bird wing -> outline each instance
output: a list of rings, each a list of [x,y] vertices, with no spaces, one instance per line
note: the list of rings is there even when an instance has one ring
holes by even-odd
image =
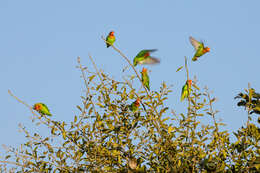
[[[157,58],[152,57],[148,57],[144,59],[141,63],[142,64],[156,64],[160,63],[160,60]]]
[[[156,49],[143,49],[145,50],[141,50],[136,56],[137,57],[141,57],[145,55],[145,54],[149,52],[154,52],[158,50]]]
[[[144,51],[148,52],[154,52],[158,50],[156,49],[149,49]]]
[[[185,84],[182,88],[181,96],[181,100],[182,102],[185,98],[187,94],[187,85]]]
[[[193,37],[190,36],[189,38],[190,42],[193,46],[195,49],[196,50],[200,49],[198,48],[203,44],[201,43],[193,38]]]
[[[48,107],[46,107],[48,106],[43,103],[41,103],[43,107],[44,107],[49,111]]]

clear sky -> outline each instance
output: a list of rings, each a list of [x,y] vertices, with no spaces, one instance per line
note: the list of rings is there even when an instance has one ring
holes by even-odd
[[[191,76],[197,75],[199,87],[207,86],[219,100],[213,107],[221,111],[218,115],[227,125],[227,131],[236,130],[245,123],[247,116],[243,108],[236,107],[237,101],[233,99],[235,95],[247,87],[249,81],[255,90],[260,92],[259,68],[260,62],[259,52],[260,28],[260,0],[247,1],[241,0],[219,0],[211,1],[207,0],[181,1],[167,0],[161,1],[136,0],[126,1],[118,0],[100,1],[80,0],[75,1],[63,0],[47,0],[43,1],[27,0],[0,0],[0,77],[1,81],[0,90],[0,103],[1,107],[0,124],[0,144],[16,146],[24,141],[24,134],[18,132],[18,124],[22,123],[29,128],[34,128],[29,118],[31,114],[29,110],[10,96],[7,91],[11,89],[14,94],[31,105],[37,102],[43,102],[48,105],[56,120],[71,121],[77,112],[76,104],[81,104],[80,96],[83,92],[83,83],[80,78],[80,72],[75,67],[77,63],[77,56],[81,56],[83,65],[93,68],[88,58],[89,52],[93,57],[97,65],[112,76],[119,79],[126,62],[111,48],[107,49],[100,35],[106,35],[110,30],[114,30],[117,38],[115,46],[122,50],[131,59],[142,49],[156,48],[159,50],[153,54],[161,59],[161,65],[149,67],[152,71],[150,77],[152,90],[158,89],[162,81],[174,85],[168,105],[178,113],[185,111],[186,102],[180,103],[180,96],[181,88],[185,81],[185,75],[184,71],[176,73],[176,69],[184,63],[184,56],[192,57],[194,50],[187,37],[192,36],[199,40],[203,40],[211,48],[211,52],[201,58],[196,62],[189,61]],[[139,65],[138,70],[142,70]]]

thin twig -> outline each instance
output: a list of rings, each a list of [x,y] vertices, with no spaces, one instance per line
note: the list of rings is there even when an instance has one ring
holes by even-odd
[[[87,98],[90,92],[89,86],[88,85],[87,78],[84,72],[84,69],[81,64],[80,57],[78,57],[78,61],[79,67],[81,71],[82,75],[85,85],[87,91],[86,92],[86,98]],[[93,102],[91,97],[89,97],[90,102],[92,106],[96,116],[98,115],[96,110],[94,102]],[[86,107],[84,104],[84,112],[86,112]],[[83,119],[83,117],[79,122],[81,123]]]
[[[216,129],[216,130],[218,134],[218,125],[216,121],[215,114],[213,110],[211,99],[210,95],[208,91],[206,91],[209,102],[210,110],[210,112],[212,115]]]
[[[21,103],[30,109],[33,115],[35,115],[42,124],[44,124],[50,128],[52,128],[49,124],[50,122],[57,127],[58,127],[58,129],[62,132],[66,131],[65,130],[61,128],[59,124],[57,123],[56,123],[48,118],[44,115],[43,115],[47,120],[47,122],[42,120],[41,118],[42,117],[38,115],[34,112],[32,107],[17,97],[9,90],[8,89],[8,93],[19,102]],[[74,142],[71,138],[67,136],[70,141],[71,142],[75,144],[76,144],[76,145],[80,150],[81,148],[81,146]]]
[[[190,104],[191,105],[190,90],[189,86],[190,87],[192,87],[188,85],[188,105],[189,105],[188,108],[188,117],[190,114],[191,108]],[[185,82],[189,81],[189,73],[187,63],[187,58],[185,55],[185,70],[186,68],[187,81]]]
[[[8,161],[0,161],[0,163],[9,164],[15,165],[23,167],[23,165],[16,162]]]
[[[100,73],[91,55],[89,53],[89,57],[95,69],[97,74],[98,74],[99,77],[101,82],[103,85],[104,87],[104,82],[103,81]]]

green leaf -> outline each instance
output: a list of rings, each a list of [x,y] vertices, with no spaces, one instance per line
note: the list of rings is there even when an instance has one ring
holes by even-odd
[[[66,138],[66,132],[67,131],[63,130],[62,134],[64,141]]]
[[[104,108],[104,105],[100,104],[102,103],[98,103],[96,104],[102,108]]]
[[[168,128],[168,132],[169,134],[173,131],[174,131],[175,128],[171,126]]]
[[[176,72],[180,71],[183,67],[182,65],[181,67],[179,67],[176,71]]]
[[[78,122],[77,121],[77,116],[75,116],[74,119],[74,123]]]
[[[89,110],[88,115],[91,115],[92,111],[93,113],[93,108],[92,106]]]
[[[84,106],[86,107],[84,108],[88,109],[91,104],[91,102],[90,102]]]
[[[192,86],[198,90],[200,90],[200,89],[197,85],[193,84]]]
[[[81,107],[77,105],[76,107],[82,112],[83,112]]]
[[[166,117],[168,118],[165,118],[161,121],[164,122],[170,119],[170,117]]]
[[[163,113],[167,112],[165,111],[169,109],[169,107],[167,107],[163,108],[160,112],[160,117]]]
[[[89,77],[89,82],[91,82],[94,78],[96,75],[93,75]]]
[[[11,157],[11,155],[7,155],[5,158],[5,160],[6,160]]]

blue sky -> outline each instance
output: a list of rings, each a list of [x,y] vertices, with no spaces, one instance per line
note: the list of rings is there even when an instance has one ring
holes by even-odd
[[[0,123],[0,144],[16,146],[24,141],[24,135],[18,132],[18,124],[22,123],[30,129],[35,129],[29,118],[31,114],[29,110],[10,96],[7,91],[11,89],[14,94],[31,105],[36,102],[45,102],[57,119],[68,121],[72,120],[77,111],[76,105],[81,104],[80,96],[83,92],[83,83],[80,78],[80,72],[75,67],[77,63],[77,56],[81,56],[83,64],[92,68],[88,56],[89,52],[93,57],[98,67],[109,73],[114,77],[120,80],[122,68],[127,63],[112,49],[107,49],[100,37],[107,34],[110,30],[114,30],[117,38],[115,45],[132,59],[141,49],[157,48],[159,50],[153,54],[161,59],[161,65],[149,67],[152,71],[150,75],[152,91],[158,89],[162,81],[174,85],[168,105],[178,113],[184,112],[186,104],[179,101],[181,88],[185,81],[185,75],[184,71],[176,73],[176,69],[184,63],[184,56],[192,57],[194,51],[188,39],[191,35],[199,40],[203,40],[211,48],[211,52],[204,56],[197,62],[189,62],[191,76],[197,75],[200,88],[206,85],[218,99],[215,108],[221,111],[218,115],[227,125],[226,130],[235,130],[242,126],[247,117],[242,108],[236,107],[236,102],[233,98],[239,92],[246,88],[249,81],[256,90],[260,92],[260,83],[258,75],[260,61],[259,56],[260,24],[259,19],[260,13],[259,8],[260,4],[259,0],[244,1],[240,0],[222,0],[208,1],[204,0],[188,1],[176,1],[170,0],[158,1],[142,1],[138,0],[124,1],[115,0],[105,1],[92,1],[82,0],[72,1],[64,0],[46,1],[24,0],[0,0],[0,56],[1,60],[0,69],[0,76],[1,80],[0,91],[1,118]]]

